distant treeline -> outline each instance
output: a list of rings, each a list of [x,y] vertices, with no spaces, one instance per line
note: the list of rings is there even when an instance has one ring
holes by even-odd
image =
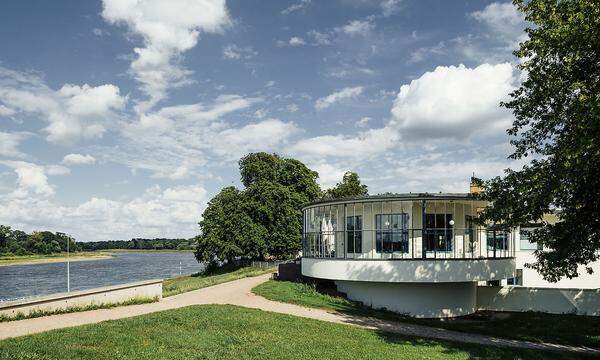
[[[12,230],[10,226],[0,225],[0,256],[21,255],[44,254],[50,254],[63,252],[67,251],[67,243],[71,252],[76,252],[81,250],[80,244],[75,242],[73,238],[67,234],[58,232],[54,233],[47,231],[35,231],[29,234],[19,230]]]
[[[115,249],[150,250],[192,250],[194,247],[194,239],[175,239],[157,238],[153,239],[135,238],[130,240],[115,240],[91,242],[83,242],[79,244],[83,250],[88,251]]]

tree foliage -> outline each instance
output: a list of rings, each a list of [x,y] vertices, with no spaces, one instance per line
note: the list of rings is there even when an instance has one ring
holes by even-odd
[[[5,255],[19,255],[42,254],[47,254],[58,253],[67,251],[67,243],[69,246],[69,251],[76,252],[81,250],[80,244],[75,241],[71,236],[60,232],[53,233],[48,231],[34,231],[30,235],[20,230],[12,230],[10,226],[0,225],[0,254]]]
[[[533,159],[520,170],[506,170],[506,175],[485,182],[482,197],[494,203],[482,213],[482,219],[505,223],[510,226],[541,222],[543,226],[531,234],[531,241],[541,244],[547,249],[536,252],[536,263],[529,265],[538,270],[547,280],[556,281],[565,276],[571,278],[578,276],[578,266],[588,264],[598,259],[600,246],[600,10],[600,2],[581,0],[545,1],[541,0],[519,0],[514,3],[524,14],[532,26],[526,30],[529,36],[515,53],[521,60],[520,68],[526,77],[521,86],[511,94],[511,99],[502,105],[514,112],[515,120],[508,131],[515,149],[511,159]],[[543,222],[542,215],[550,212],[556,212],[559,221],[554,224]],[[591,268],[585,267],[591,274]]]
[[[364,196],[368,194],[368,190],[367,186],[361,183],[358,173],[348,171],[344,175],[342,181],[336,184],[334,188],[328,189],[324,192],[324,197],[331,199],[338,199],[347,197]]]
[[[301,210],[303,205],[317,199],[322,192],[316,181],[319,174],[311,170],[298,160],[282,158],[277,155],[261,152],[248,154],[239,161],[241,181],[245,188],[241,190],[230,187],[225,188],[210,201],[200,223],[201,233],[197,238],[196,258],[200,261],[214,262],[228,261],[238,258],[265,260],[272,258],[277,259],[288,258],[296,255],[301,248],[302,214]]]

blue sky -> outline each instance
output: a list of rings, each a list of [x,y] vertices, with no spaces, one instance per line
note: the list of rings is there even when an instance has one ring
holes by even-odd
[[[497,106],[520,81],[511,52],[524,37],[524,20],[510,3],[475,1],[341,0],[321,1],[120,0],[66,1],[11,1],[0,5],[0,223],[28,231],[46,229],[69,232],[81,241],[151,237],[194,236],[198,231],[197,223],[208,200],[225,185],[239,185],[237,159],[251,151],[270,151],[297,158],[319,172],[323,188],[334,185],[346,170],[357,171],[372,192],[466,191],[471,173],[486,178],[501,174],[503,168],[516,165],[506,159],[510,149],[505,132],[513,115]]]

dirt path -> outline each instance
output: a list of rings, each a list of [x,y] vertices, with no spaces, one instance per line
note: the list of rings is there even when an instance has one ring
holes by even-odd
[[[267,274],[256,277],[246,278],[165,298],[161,302],[97,310],[0,323],[0,339],[15,337],[61,328],[96,323],[103,321],[130,317],[193,305],[208,304],[229,304],[326,321],[404,335],[486,345],[539,350],[551,350],[568,351],[583,354],[600,356],[600,351],[591,348],[503,339],[482,335],[465,333],[423,326],[355,316],[272,301],[251,293],[251,289],[257,285],[268,280],[272,274]]]

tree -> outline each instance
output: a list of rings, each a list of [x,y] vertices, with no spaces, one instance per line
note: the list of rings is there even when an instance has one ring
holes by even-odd
[[[11,230],[10,226],[0,225],[0,252],[4,252],[4,249],[7,247],[9,239],[12,233]]]
[[[195,254],[198,261],[203,261],[213,264],[217,262],[230,261],[238,257],[253,259],[261,259],[266,252],[265,240],[266,232],[263,227],[255,223],[248,213],[243,193],[233,187],[227,187],[210,200],[201,220],[200,225],[202,232],[196,239],[197,243]]]
[[[322,192],[316,181],[319,175],[298,160],[282,158],[277,155],[261,152],[246,155],[239,162],[241,181],[245,188],[241,191],[231,187],[225,188],[210,201],[200,223],[201,233],[197,238],[196,258],[200,261],[216,262],[241,258],[262,260],[268,258],[282,259],[295,256],[301,247],[302,231],[302,206],[317,199]]]
[[[337,199],[348,197],[363,196],[368,195],[368,189],[366,185],[362,184],[359,177],[357,173],[348,171],[344,174],[342,182],[336,184],[336,186],[332,188],[325,191],[324,198]]]
[[[520,87],[510,94],[511,99],[501,105],[513,111],[515,119],[508,132],[515,151],[509,158],[531,160],[519,170],[506,169],[504,177],[497,177],[485,182],[481,197],[494,203],[482,213],[481,219],[513,226],[542,221],[542,227],[531,234],[531,240],[546,247],[543,251],[536,251],[536,263],[528,265],[541,273],[546,280],[557,281],[563,277],[572,278],[578,276],[578,265],[584,265],[589,273],[593,271],[587,264],[599,259],[600,239],[600,120],[600,2],[580,0],[545,1],[541,0],[518,0],[514,3],[534,26],[526,30],[529,36],[515,53],[521,60],[519,67],[526,76]],[[554,211],[559,221],[553,224],[543,221],[542,215]]]

